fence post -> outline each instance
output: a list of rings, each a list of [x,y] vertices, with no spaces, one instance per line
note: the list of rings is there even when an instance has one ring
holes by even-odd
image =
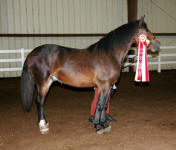
[[[24,59],[24,48],[21,48],[21,63],[23,65],[21,65],[23,69]]]
[[[159,51],[157,58],[158,56],[158,73],[161,73],[161,62],[160,64],[161,60],[160,53]]]

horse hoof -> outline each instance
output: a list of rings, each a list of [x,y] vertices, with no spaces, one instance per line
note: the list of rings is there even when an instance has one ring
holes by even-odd
[[[49,123],[44,122],[46,121],[41,120],[39,124],[39,127],[41,134],[47,134],[49,131]]]
[[[107,133],[111,132],[111,128],[112,129],[110,125],[108,127],[104,128],[101,129],[96,131],[96,133],[101,135]]]
[[[48,134],[49,130],[49,123],[48,123],[44,126],[40,127],[40,130],[41,134]]]
[[[104,128],[104,133],[108,133],[111,132],[112,128],[110,125],[108,127]]]

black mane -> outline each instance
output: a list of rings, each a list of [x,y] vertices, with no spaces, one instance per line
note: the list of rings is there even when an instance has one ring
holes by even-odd
[[[96,43],[90,46],[89,48],[90,50],[94,50],[96,49],[100,51],[106,51],[113,50],[115,48],[121,47],[123,45],[129,42],[132,37],[135,33],[139,26],[139,24],[138,26],[139,20],[133,22],[126,24],[125,24],[113,30],[106,35],[102,38]]]

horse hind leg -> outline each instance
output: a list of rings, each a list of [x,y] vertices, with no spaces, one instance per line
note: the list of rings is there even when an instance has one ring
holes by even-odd
[[[36,100],[38,115],[38,123],[40,131],[42,134],[47,134],[49,131],[49,124],[46,120],[44,113],[44,105],[45,97],[41,95],[41,94],[37,92],[37,100]]]
[[[44,112],[44,105],[46,96],[48,92],[49,88],[52,83],[52,80],[50,79],[48,79],[43,85],[39,87],[38,85],[37,90],[37,95],[36,102],[38,114],[38,123],[41,134],[47,134],[49,131],[49,124],[46,120]]]

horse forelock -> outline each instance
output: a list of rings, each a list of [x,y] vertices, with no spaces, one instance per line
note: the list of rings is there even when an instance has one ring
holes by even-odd
[[[106,51],[104,52],[112,51],[112,50],[120,47],[129,42],[130,42],[131,38],[132,38],[139,27],[138,25],[138,21],[136,21],[126,24],[123,25],[113,30],[107,34],[96,43],[92,44],[89,48],[91,50]]]

